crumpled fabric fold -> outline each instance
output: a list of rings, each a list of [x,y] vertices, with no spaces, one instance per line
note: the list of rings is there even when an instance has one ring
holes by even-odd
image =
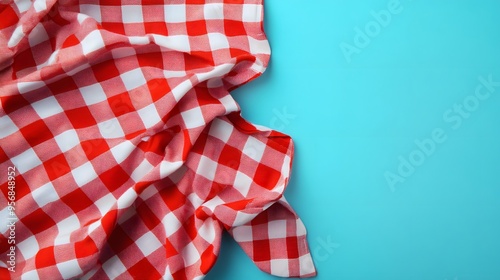
[[[290,175],[294,144],[290,137],[279,132],[249,123],[241,117],[239,106],[228,92],[260,76],[266,68],[270,57],[270,48],[263,29],[263,0],[99,0],[17,0],[0,5],[0,171],[15,169],[14,178],[1,175],[0,216],[2,221],[14,221],[15,244],[9,241],[12,230],[6,222],[0,225],[0,279],[202,279],[212,267],[219,253],[222,231],[226,230],[261,270],[281,277],[309,277],[317,274],[307,244],[304,224],[283,196]],[[15,245],[15,263],[10,262],[7,253]]]

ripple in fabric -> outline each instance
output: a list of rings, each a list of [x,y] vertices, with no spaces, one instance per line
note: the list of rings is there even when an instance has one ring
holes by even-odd
[[[14,177],[1,176],[0,214],[2,221],[14,221],[15,244],[10,243],[8,222],[0,224],[0,278],[29,279],[202,279],[214,264],[219,252],[222,231],[227,230],[259,268],[274,275],[289,277],[308,277],[316,274],[307,244],[305,226],[282,195],[289,179],[293,152],[292,140],[287,135],[249,123],[241,117],[239,108],[229,91],[259,76],[266,68],[270,55],[270,48],[263,30],[263,0],[16,0],[0,6],[0,167],[1,172],[16,168]],[[7,254],[14,245],[17,259],[12,264]]]

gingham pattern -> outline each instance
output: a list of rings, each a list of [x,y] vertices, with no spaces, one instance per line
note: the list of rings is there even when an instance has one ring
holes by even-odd
[[[259,268],[274,275],[304,277],[316,274],[307,245],[304,225],[282,195],[289,179],[293,148],[291,139],[281,133],[252,125],[241,118],[238,106],[228,91],[259,76],[267,67],[270,51],[262,26],[263,12],[262,0],[108,0],[94,1],[16,0],[0,6],[0,171],[6,173],[8,166],[16,166],[16,235],[17,261],[14,274],[7,271],[8,231],[6,223],[0,224],[0,278],[31,279],[201,279],[212,267],[218,255],[222,230],[228,230]],[[7,176],[1,175],[0,217],[3,222],[8,215],[8,191]]]

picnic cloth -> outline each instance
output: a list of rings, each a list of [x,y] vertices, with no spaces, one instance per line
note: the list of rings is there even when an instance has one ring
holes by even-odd
[[[0,279],[202,279],[214,264],[219,253],[222,231],[227,230],[262,271],[285,277],[308,277],[316,274],[306,240],[306,231],[302,222],[283,196],[290,174],[294,146],[290,137],[279,132],[249,123],[241,117],[239,107],[229,92],[261,75],[268,65],[270,49],[263,27],[263,4],[261,0],[33,0],[0,1],[0,187]],[[12,263],[11,248],[16,254]]]

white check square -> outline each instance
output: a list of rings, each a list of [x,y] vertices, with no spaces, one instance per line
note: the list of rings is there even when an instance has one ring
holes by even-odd
[[[117,118],[113,118],[106,121],[99,123],[98,124],[99,131],[100,131],[103,138],[119,138],[124,136],[125,135]]]
[[[91,163],[87,162],[83,164],[76,168],[71,171],[73,177],[77,184],[77,185],[81,187],[95,179],[98,176],[95,171]]]
[[[229,49],[229,43],[225,35],[221,33],[208,33],[208,37],[210,45],[211,50],[228,49]]]
[[[127,270],[127,269],[121,261],[118,256],[115,255],[107,261],[102,265],[102,268],[106,274],[110,279],[115,279],[118,277]]]
[[[7,114],[6,116],[0,117],[0,138],[3,138],[8,136],[9,135],[10,135],[18,130],[17,126],[14,123]]]
[[[239,226],[243,225],[247,223],[257,216],[257,214],[250,214],[239,211],[238,211],[236,215],[235,219],[233,223],[233,227]]]
[[[47,118],[60,113],[64,111],[63,110],[62,108],[55,97],[54,96],[50,96],[38,101],[33,103],[32,106],[37,113],[42,119]]]
[[[162,247],[162,244],[154,234],[150,231],[146,233],[138,239],[137,238],[136,244],[144,255],[144,256],[148,256],[159,248]]]
[[[54,245],[58,245],[69,244],[70,242],[70,237],[71,233],[77,230],[81,227],[78,217],[74,214],[69,217],[57,223],[58,233],[54,241]]]
[[[182,256],[184,260],[184,263],[186,267],[191,265],[195,263],[199,260],[200,256],[200,255],[197,249],[193,243],[190,243],[182,249]]]
[[[217,138],[225,143],[227,143],[233,131],[234,127],[225,121],[224,121],[217,118],[212,121],[209,133],[209,135],[213,136],[213,137]]]
[[[155,34],[153,35],[152,35],[156,43],[162,47],[173,50],[184,52],[188,52],[190,51],[190,47],[189,38],[187,35],[178,35],[164,36]]]
[[[241,225],[243,226],[234,227],[232,231],[232,235],[234,236],[235,241],[240,242],[248,242],[253,241],[253,231],[251,226],[247,226]]]
[[[107,98],[102,86],[98,83],[87,86],[78,88],[80,91],[84,100],[87,105],[92,105],[106,100]]]
[[[30,270],[32,271],[24,272],[22,273],[21,280],[27,280],[40,279],[38,274],[36,270]]]
[[[151,171],[154,167],[155,166],[151,165],[147,159],[144,159],[139,165],[137,168],[136,167],[130,176],[133,181],[138,182]]]
[[[231,113],[229,112],[234,112],[239,110],[239,106],[238,105],[230,94],[229,94],[219,99],[219,100],[225,108],[226,110],[226,114]]]
[[[46,85],[44,82],[40,81],[33,81],[31,82],[21,82],[17,83],[17,86],[20,93],[23,94],[37,89],[45,86]]]
[[[132,152],[135,148],[135,146],[132,142],[128,141],[125,141],[110,149],[111,152],[113,156],[118,164],[122,163]]]
[[[46,1],[42,0],[36,0],[33,2],[33,6],[36,12],[38,13],[42,11],[47,9]]]
[[[211,181],[213,181],[215,177],[216,171],[218,164],[214,161],[207,157],[202,155],[200,159],[196,173],[196,174],[201,175]]]
[[[253,181],[250,177],[243,173],[237,170],[235,179],[234,184],[235,189],[241,193],[244,197],[246,197],[250,189],[251,185],[253,182]]]
[[[138,68],[137,68],[130,71],[120,74],[120,76],[127,91],[129,91],[133,89],[141,86],[145,84],[146,84],[146,80],[142,71]]]
[[[42,164],[41,160],[39,158],[35,152],[32,148],[31,148],[15,157],[11,158],[12,163],[16,166],[18,170],[21,174],[26,172]]]
[[[181,23],[186,22],[186,6],[183,4],[167,4],[165,5],[164,6],[164,12],[165,22],[170,23]]]
[[[268,235],[270,239],[286,238],[287,236],[287,225],[286,220],[273,220],[275,221],[270,221],[268,224]]]
[[[28,35],[28,40],[31,47],[35,46],[49,39],[49,37],[46,30],[42,24],[38,23]]]
[[[252,53],[269,53],[270,51],[270,46],[268,41],[266,40],[259,40],[252,37],[248,37],[248,40],[251,54]],[[258,70],[263,71],[263,68],[259,68]]]
[[[261,160],[266,147],[266,145],[262,142],[258,140],[254,137],[249,137],[243,149],[243,153],[257,162],[261,162],[259,161]]]
[[[187,128],[189,129],[199,127],[204,125],[205,121],[201,110],[199,107],[195,107],[195,108],[182,112],[181,111],[181,115]]]
[[[82,50],[84,55],[87,55],[104,47],[105,45],[103,39],[99,30],[95,30],[91,32],[81,41]]]
[[[85,14],[93,18],[98,22],[102,22],[101,15],[100,5],[86,4],[82,4],[78,6],[80,7],[80,13]]]
[[[80,142],[79,138],[75,130],[68,130],[54,137],[55,141],[63,153],[71,149],[79,144]]]
[[[152,127],[161,121],[161,118],[155,105],[151,104],[137,111],[142,121],[147,129]]]
[[[223,19],[224,17],[223,8],[223,4],[221,3],[206,3],[208,4],[204,4],[204,17],[206,20],[217,19]]]
[[[274,259],[270,260],[270,265],[271,273],[274,275],[282,277],[288,277],[289,275],[289,260],[287,259]]]
[[[23,259],[29,259],[35,256],[36,254],[39,250],[39,245],[37,241],[35,236],[30,236],[30,237],[21,242],[17,244],[17,247],[23,256]]]
[[[242,21],[245,22],[260,22],[262,19],[262,5],[254,4],[244,4],[243,6]]]
[[[93,204],[97,207],[103,217],[112,207],[113,207],[117,200],[116,199],[113,195],[112,193],[108,193],[108,194],[102,197]]]
[[[120,209],[126,209],[130,207],[136,199],[138,195],[137,195],[136,191],[132,188],[129,188],[118,198],[117,203],[117,208]]]
[[[14,1],[20,13],[23,13],[28,10],[31,6],[31,1],[27,0],[16,0]]]
[[[173,96],[176,101],[178,101],[191,89],[192,85],[191,81],[189,80],[185,80],[179,84],[171,90]]]
[[[84,272],[82,270],[80,267],[77,259],[73,259],[65,262],[61,262],[56,264],[57,267],[63,279],[69,279],[74,277]]]
[[[49,182],[44,185],[34,190],[31,194],[33,198],[40,208],[51,202],[58,200],[59,198],[58,194],[55,189],[51,182]]]
[[[121,7],[122,13],[121,12],[122,16],[123,23],[140,23],[144,21],[143,17],[142,6],[138,5],[124,5]]]
[[[178,219],[173,212],[168,212],[170,213],[166,214],[162,220],[162,224],[164,225],[164,229],[166,233],[167,238],[168,237],[172,235],[181,227],[181,223]]]

